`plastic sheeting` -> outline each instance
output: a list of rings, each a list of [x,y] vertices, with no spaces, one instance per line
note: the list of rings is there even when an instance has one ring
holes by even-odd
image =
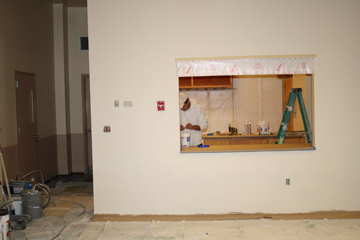
[[[317,69],[316,64],[316,56],[301,56],[299,57],[275,57],[253,58],[224,59],[206,60],[177,60],[176,62],[177,76],[181,77],[186,76],[206,76],[229,75],[256,75],[289,74],[315,74]]]
[[[217,90],[196,90],[184,91],[190,99],[195,99],[205,112],[208,118],[208,129],[204,132],[215,132],[217,131],[224,132],[228,131],[228,125],[238,128],[238,132],[244,132],[246,122],[252,123],[252,132],[256,132],[256,122],[261,121],[270,121],[270,131],[276,132],[279,128],[283,113],[282,108],[282,80],[278,79],[274,76],[240,76],[233,78],[233,89]]]
[[[232,239],[255,240],[265,239],[270,240],[302,240],[306,239],[329,240],[336,240],[340,239],[355,240],[359,239],[360,233],[360,219],[338,220],[330,220],[326,219],[320,220],[279,220],[257,219],[255,220],[210,221],[202,221],[196,222],[192,221],[166,222],[153,221],[149,222],[90,222],[85,230],[79,239],[90,240],[122,239],[147,240],[178,240],[182,239],[193,240],[207,239],[216,240]]]

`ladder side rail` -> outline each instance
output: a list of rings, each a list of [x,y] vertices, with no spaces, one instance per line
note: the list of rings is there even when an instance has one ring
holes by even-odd
[[[283,144],[286,134],[288,126],[290,121],[291,115],[293,111],[296,98],[296,93],[291,92],[289,97],[288,101],[283,117],[282,121],[280,125],[278,133],[275,144]]]
[[[301,92],[297,94],[298,100],[299,101],[299,105],[301,112],[303,122],[307,138],[308,143],[312,143],[312,132],[310,123],[308,117],[305,105],[302,94]]]

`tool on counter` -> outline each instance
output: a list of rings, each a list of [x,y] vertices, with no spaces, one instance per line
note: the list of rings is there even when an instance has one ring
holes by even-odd
[[[251,125],[250,121],[249,121],[245,123],[245,130],[244,134],[247,135],[251,135]]]
[[[272,133],[268,132],[260,132],[257,134],[262,135],[272,135]]]
[[[198,145],[198,148],[208,148],[210,146],[208,145]]]
[[[231,133],[232,134],[236,134],[238,132],[237,129],[238,128],[232,127],[231,128],[231,124],[228,124],[230,134]]]
[[[270,131],[270,122],[268,121],[261,121],[256,123],[257,128],[257,132],[262,133],[269,133]]]
[[[278,133],[276,140],[276,144],[283,144],[285,138],[291,115],[293,111],[296,98],[298,99],[300,109],[302,116],[303,122],[308,143],[312,143],[312,132],[305,105],[302,94],[302,89],[300,88],[294,88],[290,90],[290,95],[287,104],[280,127]]]

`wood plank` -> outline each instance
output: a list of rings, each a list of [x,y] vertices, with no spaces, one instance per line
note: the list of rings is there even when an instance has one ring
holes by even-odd
[[[236,145],[257,144],[275,144],[277,135],[218,135],[208,136],[204,134],[203,135],[203,140],[204,144],[209,145]],[[284,143],[284,144],[305,143],[306,143],[304,134],[300,134],[302,135],[292,135],[286,136]]]
[[[304,137],[298,138],[286,138],[285,136],[284,143],[285,144],[290,144],[301,143],[305,143],[305,141]]]
[[[190,88],[188,89],[205,88],[232,88],[232,76],[202,76],[198,77],[179,77],[179,88],[181,89],[185,89]]]
[[[290,92],[293,87],[293,83],[292,76],[291,78],[285,79],[283,81],[283,97],[284,103],[283,101],[284,111],[282,112],[285,112],[287,104],[290,94]],[[290,119],[289,124],[287,130],[288,131],[293,131],[293,119],[294,117],[292,113]]]
[[[268,143],[266,138],[251,138],[253,139],[249,139],[249,144],[266,144]]]
[[[293,131],[301,131],[305,129],[304,126],[302,116],[299,105],[298,98],[295,103],[293,115]],[[302,88],[302,95],[304,100],[305,106],[306,108],[307,104],[306,97],[307,96],[306,91],[306,74],[294,74],[293,77],[293,88]]]
[[[230,144],[228,139],[211,139],[213,140],[206,139],[208,140],[204,140],[204,145],[228,145]]]
[[[231,140],[229,140],[229,144],[232,145],[240,145],[249,144],[249,139],[245,138],[235,138]]]

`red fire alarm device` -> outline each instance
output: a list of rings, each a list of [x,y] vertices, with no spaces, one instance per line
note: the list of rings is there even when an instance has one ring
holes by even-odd
[[[157,101],[157,107],[158,111],[164,111],[165,109],[165,102],[163,101]]]

